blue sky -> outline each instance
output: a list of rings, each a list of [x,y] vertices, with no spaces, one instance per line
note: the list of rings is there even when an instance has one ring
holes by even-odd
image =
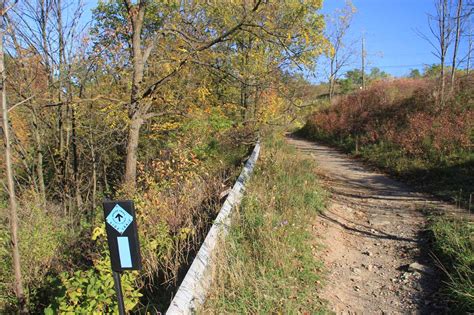
[[[440,63],[432,53],[433,49],[431,45],[417,34],[417,30],[430,36],[427,14],[435,14],[434,0],[353,0],[353,4],[357,9],[350,32],[349,37],[353,40],[359,39],[365,33],[368,67],[377,67],[395,76],[405,75],[413,68],[423,69],[423,64]],[[323,14],[331,14],[338,8],[344,7],[345,0],[325,0],[323,6]],[[360,67],[360,58],[357,58],[351,68]],[[468,50],[463,44],[460,55],[464,56]]]
[[[433,49],[429,43],[418,35],[417,31],[430,35],[427,14],[434,14],[434,0],[352,0],[357,10],[348,37],[349,43],[358,40],[356,44],[360,50],[360,39],[365,33],[367,57],[367,68],[376,67],[395,76],[407,75],[412,68],[423,69],[423,65],[428,64],[438,63],[437,59],[432,53]],[[322,14],[333,14],[336,9],[344,7],[346,0],[324,0]],[[97,4],[97,0],[85,0],[84,20],[90,20],[91,16],[90,10]],[[357,56],[348,68],[360,68],[360,56]],[[468,50],[465,44],[460,46],[460,55],[464,56]],[[320,66],[318,73],[317,81],[324,79],[323,70]]]

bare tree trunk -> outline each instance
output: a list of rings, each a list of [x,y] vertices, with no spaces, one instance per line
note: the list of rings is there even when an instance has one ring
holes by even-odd
[[[362,74],[361,72],[362,78],[362,89],[365,89],[365,84],[366,86],[365,79],[365,39],[366,38],[362,37],[362,53],[361,51],[362,64],[361,68]]]
[[[329,88],[329,99],[332,100],[334,92],[335,78],[335,72],[334,68],[335,60],[336,56],[332,57],[331,56],[330,65],[330,69]]]
[[[78,211],[82,205],[82,201],[80,189],[79,167],[79,163],[77,145],[77,129],[75,109],[72,105],[71,110],[72,137],[73,169],[73,173],[75,194],[76,207]]]
[[[93,142],[91,142],[91,146],[92,164],[92,209],[90,215],[90,221],[91,223],[94,218],[94,216],[97,205],[96,203],[97,195],[97,163],[96,158],[95,147]]]
[[[32,119],[34,127],[33,131],[36,144],[36,151],[37,149],[36,158],[36,171],[38,180],[38,184],[41,197],[43,205],[46,201],[46,193],[44,177],[43,162],[43,149],[41,137],[39,129],[39,124],[38,115],[35,104],[32,104]]]
[[[445,95],[445,84],[446,86],[445,77],[445,62],[447,50],[448,43],[447,32],[449,32],[447,23],[448,23],[448,0],[442,0],[441,9],[440,23],[439,27],[440,41],[440,61],[441,67],[440,71],[441,89],[441,103],[444,107]]]
[[[359,135],[356,135],[355,140],[355,154],[358,155],[359,153]]]
[[[342,10],[336,10],[336,15],[333,21],[331,21],[332,27],[329,26],[330,32],[326,35],[333,47],[333,51],[329,58],[330,58],[329,94],[330,101],[334,97],[336,84],[340,70],[349,64],[351,57],[354,53],[353,47],[347,47],[344,42],[345,37],[351,25],[352,19],[355,12],[355,8],[350,0],[348,0]]]
[[[62,21],[62,15],[61,0],[56,0],[57,20],[58,37],[59,53],[58,59],[59,63],[58,65],[59,69],[58,96],[58,103],[62,102],[63,83],[64,77],[64,43]],[[59,150],[62,161],[63,159],[63,155],[65,150],[63,121],[64,115],[64,110],[63,106],[58,106],[58,126],[60,135],[59,144]]]
[[[46,70],[48,74],[48,87],[52,85],[53,75],[51,69],[49,54],[48,38],[47,29],[47,25],[49,17],[50,9],[50,0],[40,0],[40,24],[42,44],[44,63]],[[44,204],[46,201],[46,193],[44,177],[43,162],[43,147],[41,142],[41,138],[39,132],[39,125],[38,117],[36,109],[33,103],[33,111],[36,121],[35,135],[37,146],[37,173],[40,189],[41,196]]]
[[[451,91],[455,90],[454,89],[455,74],[457,63],[456,65],[457,57],[457,53],[459,44],[461,29],[461,18],[462,0],[458,0],[457,14],[456,17],[456,33],[454,47],[452,64],[451,75]]]
[[[247,84],[247,79],[245,78],[244,78],[242,83],[241,81],[241,105],[243,112],[243,117],[244,121],[247,121],[249,118],[249,113],[248,109],[249,105],[248,97]]]
[[[472,40],[472,29],[470,24],[469,28],[468,51],[466,69],[466,75],[469,75],[470,71],[471,61],[471,54],[473,49]]]
[[[34,184],[36,192],[39,192],[42,204],[44,205],[46,200],[46,192],[44,179],[43,162],[43,149],[41,136],[40,131],[40,120],[38,114],[37,105],[35,102],[31,102],[30,111],[31,115],[33,139],[35,143],[36,147],[34,162],[34,171],[31,172],[31,179],[30,181]],[[24,55],[16,36],[16,34],[10,33],[11,37],[16,50],[16,52],[20,60],[24,58]],[[25,73],[22,79],[26,82],[30,79],[27,73]],[[26,162],[26,158],[22,158],[22,161],[25,165],[25,169],[29,169],[29,168]],[[25,68],[25,64],[22,61],[19,66],[23,69]],[[33,174],[36,170],[36,176]],[[26,157],[26,152],[24,154]]]
[[[47,26],[49,17],[50,9],[50,0],[40,0],[40,19],[39,23],[40,23],[41,34],[43,54],[44,61],[45,67],[48,73],[48,86],[50,86],[52,82],[53,78],[52,77],[53,75],[51,71],[51,67],[49,53]]]
[[[107,177],[107,168],[106,163],[102,163],[103,167],[103,173],[104,189],[107,194],[111,193],[110,192],[110,188]]]
[[[19,250],[18,227],[18,221],[17,206],[14,182],[14,173],[12,162],[12,154],[9,124],[8,117],[8,110],[6,90],[6,72],[4,60],[4,49],[3,44],[5,33],[5,26],[4,21],[6,8],[5,1],[1,1],[0,32],[0,69],[1,77],[0,86],[2,97],[2,116],[5,152],[5,161],[7,182],[10,210],[10,222],[11,240],[13,264],[13,269],[15,281],[14,287],[16,296],[18,300],[18,304],[20,313],[27,313],[26,301],[23,289],[20,254]]]
[[[62,0],[54,0],[56,8],[56,24],[58,35],[58,77],[57,92],[58,102],[60,105],[57,109],[57,115],[59,142],[59,183],[61,187],[61,193],[63,212],[65,216],[68,214],[68,204],[66,201],[70,196],[67,178],[67,146],[65,136],[65,130],[67,111],[61,103],[66,100],[63,95],[64,70],[65,64],[65,50],[63,29],[62,16]]]
[[[441,58],[440,81],[441,87],[441,101],[442,105],[444,105],[445,95],[445,84],[446,86],[445,77],[445,68],[444,61],[445,63],[445,58],[443,55]]]

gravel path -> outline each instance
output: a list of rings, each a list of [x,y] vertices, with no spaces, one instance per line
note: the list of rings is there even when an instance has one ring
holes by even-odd
[[[428,251],[425,228],[426,220],[422,209],[437,209],[447,212],[455,211],[452,206],[440,202],[426,195],[415,192],[409,187],[382,174],[369,170],[360,163],[328,147],[294,138],[287,139],[301,151],[314,157],[318,164],[318,171],[324,188],[330,192],[330,203],[327,210],[316,221],[314,231],[324,241],[323,258],[328,269],[326,284],[322,290],[321,297],[327,300],[332,310],[339,314],[367,314],[446,313],[446,309],[436,292],[439,286],[440,269],[436,268]]]

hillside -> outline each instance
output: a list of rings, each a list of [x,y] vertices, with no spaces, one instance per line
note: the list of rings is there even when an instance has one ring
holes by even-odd
[[[472,175],[474,171],[474,76],[459,78],[453,91],[444,102],[440,103],[435,79],[398,79],[376,82],[366,89],[344,96],[337,97],[331,105],[312,114],[301,132],[308,137],[334,145],[363,159],[371,164],[407,181],[421,189],[434,193],[460,206],[467,207],[470,194],[474,191],[474,179]]]

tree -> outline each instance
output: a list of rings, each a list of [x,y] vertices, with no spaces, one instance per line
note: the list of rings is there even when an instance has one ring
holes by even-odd
[[[353,44],[345,45],[345,38],[350,27],[356,10],[351,2],[347,1],[344,8],[336,11],[336,17],[330,19],[330,26],[327,37],[332,46],[332,49],[329,56],[330,69],[329,76],[329,96],[331,100],[335,90],[335,85],[340,73],[341,69],[347,66],[350,62],[351,57],[354,55]]]
[[[74,62],[78,61],[75,51],[80,42],[80,20],[82,12],[82,4],[74,1],[54,0],[37,0],[20,3],[14,10],[10,21],[15,30],[9,34],[13,42],[11,49],[16,58],[12,58],[12,63],[23,71],[17,71],[17,84],[15,88],[18,97],[29,100],[23,104],[30,111],[32,128],[36,147],[30,149],[36,156],[34,168],[37,176],[33,179],[37,183],[44,203],[46,196],[44,161],[44,152],[49,149],[56,153],[53,157],[55,167],[54,176],[47,179],[56,184],[51,187],[61,187],[53,193],[58,194],[62,200],[75,198],[76,209],[81,207],[81,199],[78,179],[77,156],[77,131],[73,122],[76,110],[72,103],[76,90],[73,83],[75,74]],[[48,121],[46,117],[55,119],[55,128],[57,132],[55,148],[48,147],[43,139],[44,125]],[[72,207],[69,202],[64,208],[65,213]],[[69,174],[73,175],[74,179],[69,181]],[[35,69],[29,72],[22,69]]]
[[[365,47],[365,37],[363,34],[361,41],[361,77],[362,75],[361,82],[361,88],[364,89],[365,89],[366,85],[366,75],[365,71],[366,61],[366,57],[367,55]]]
[[[454,83],[456,70],[460,67],[458,66],[464,62],[465,62],[466,73],[469,73],[471,55],[473,50],[472,43],[472,18],[471,18],[474,13],[474,2],[470,1],[469,0],[465,2],[461,0],[457,0],[457,5],[456,14],[453,19],[454,19],[456,26],[455,39],[452,60],[451,78],[452,88]],[[467,52],[464,56],[460,57],[459,54],[459,47],[463,39],[467,39]]]
[[[133,191],[136,185],[137,154],[140,130],[143,124],[151,119],[169,114],[169,108],[157,108],[157,104],[163,101],[160,89],[185,68],[194,65],[205,66],[221,72],[226,55],[218,49],[227,49],[231,56],[235,53],[241,58],[250,50],[254,51],[254,47],[263,52],[264,42],[278,48],[279,62],[287,62],[287,67],[298,66],[308,53],[321,54],[325,49],[321,43],[325,41],[320,32],[324,24],[316,10],[320,5],[320,1],[312,1],[280,5],[259,1],[252,3],[223,5],[187,3],[181,11],[175,4],[169,3],[163,4],[152,1],[140,1],[135,4],[130,1],[101,3],[95,13],[97,18],[97,43],[102,46],[110,44],[129,54],[131,80],[130,99],[126,103],[129,118],[124,183]],[[256,84],[246,81],[245,77],[233,76],[241,82],[242,102],[245,108],[248,98],[248,86]],[[155,77],[146,76],[144,71],[151,66],[150,59],[155,64],[162,64],[162,69],[154,68]],[[111,40],[109,32],[116,32]],[[157,10],[167,14],[156,14]],[[159,50],[159,54],[154,50],[156,46]],[[107,38],[100,34],[109,34]],[[180,111],[174,108],[173,112]]]
[[[0,69],[1,77],[0,86],[2,97],[2,117],[5,152],[5,159],[7,183],[10,209],[10,222],[11,240],[13,264],[13,268],[15,280],[15,291],[18,302],[20,313],[27,313],[26,302],[23,287],[21,269],[21,261],[19,249],[18,230],[18,222],[17,205],[15,189],[13,164],[12,163],[12,154],[10,132],[10,127],[8,115],[9,108],[7,103],[6,80],[7,78],[5,66],[5,58],[3,42],[5,38],[6,28],[5,22],[7,13],[15,3],[10,4],[3,0],[0,3]]]
[[[445,67],[448,50],[452,42],[453,27],[451,17],[451,10],[450,1],[446,0],[436,0],[435,5],[436,11],[436,15],[429,15],[428,19],[430,31],[434,39],[425,34],[419,33],[419,35],[429,43],[434,48],[433,53],[440,61],[440,67],[439,78],[440,86],[441,104],[444,104],[446,80],[446,67]]]
[[[373,67],[368,75],[369,81],[373,81],[378,80],[385,79],[390,77],[390,75],[383,71],[382,71],[377,67]]]
[[[459,45],[460,38],[461,32],[461,15],[463,3],[462,0],[458,0],[457,5],[457,11],[455,19],[456,23],[455,40],[454,45],[452,61],[451,78],[451,90],[455,89],[454,88],[454,85],[455,75],[457,64],[457,53]]]
[[[368,84],[374,81],[389,78],[390,75],[376,67],[372,67],[370,73],[362,73],[361,69],[356,68],[348,71],[345,74],[345,79],[339,80],[343,93],[347,93],[352,91],[356,88],[362,88],[362,84],[364,79],[366,80]]]
[[[140,0],[136,5],[129,0],[124,0],[115,4],[111,3],[107,5],[103,4],[104,8],[108,9],[125,18],[132,31],[128,39],[131,48],[130,52],[132,64],[132,81],[130,93],[130,100],[127,106],[130,121],[128,131],[124,183],[131,191],[135,190],[136,184],[137,154],[140,130],[145,121],[155,116],[163,114],[151,111],[156,89],[165,83],[171,77],[175,75],[200,52],[204,51],[225,40],[240,29],[245,22],[249,22],[250,18],[259,8],[261,1],[257,1],[252,7],[244,6],[239,21],[229,29],[206,41],[202,41],[177,29],[173,28],[172,23],[165,26],[166,20],[152,25],[157,29],[145,29],[145,25],[150,23],[150,9],[156,7],[155,3],[144,0]],[[185,42],[189,42],[188,49],[181,48],[181,52],[185,52],[184,56],[178,61],[170,71],[147,86],[143,85],[144,71],[148,60],[156,42],[159,31],[169,32],[181,35]],[[172,10],[175,5],[171,5]]]
[[[473,34],[472,33],[472,29],[471,24],[469,24],[468,43],[468,52],[466,58],[466,74],[469,75],[471,63],[471,55],[474,48],[473,46],[473,42],[472,38]]]
[[[350,70],[345,73],[345,79],[340,80],[340,82],[343,93],[347,93],[352,91],[357,87],[361,87],[362,85],[362,73],[360,69],[356,68],[351,70]]]
[[[422,77],[422,76],[419,69],[411,69],[409,74],[408,77],[411,78],[417,79]]]

